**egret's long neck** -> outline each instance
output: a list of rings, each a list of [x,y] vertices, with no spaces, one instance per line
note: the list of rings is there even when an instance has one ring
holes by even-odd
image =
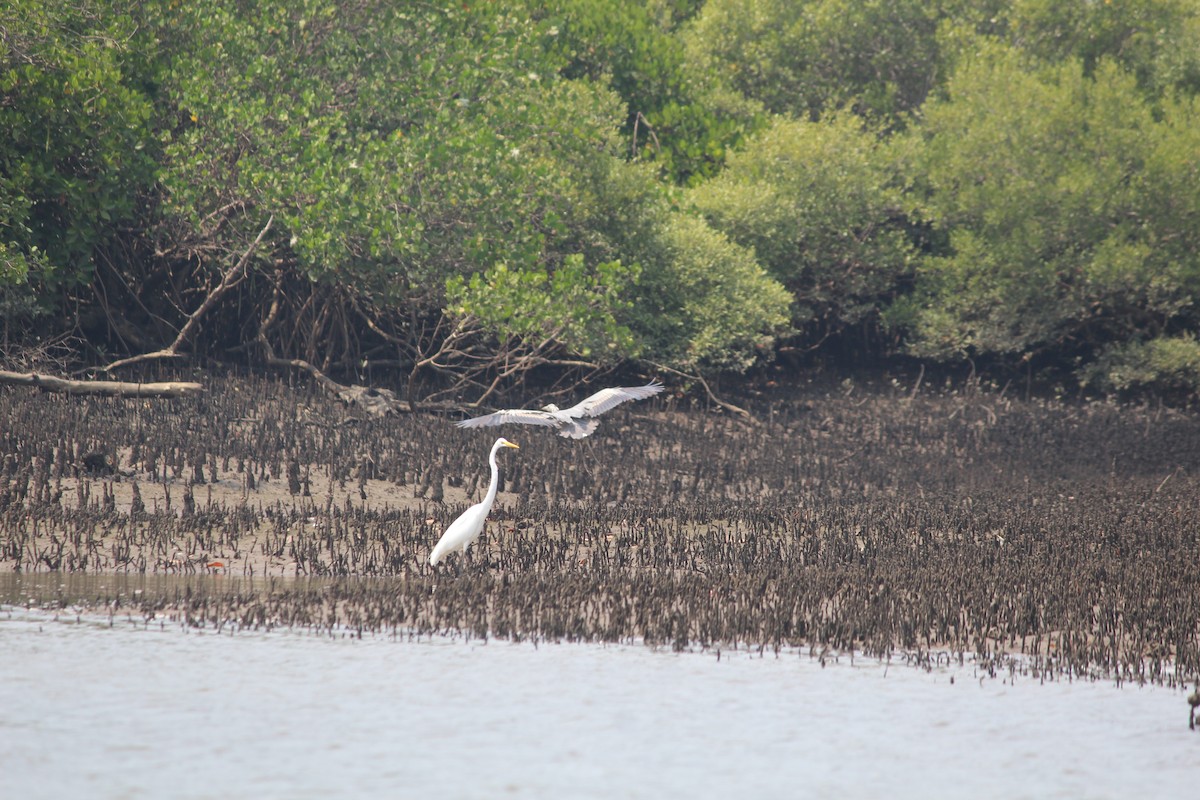
[[[500,445],[496,444],[492,449],[489,456],[489,461],[491,472],[491,478],[487,494],[482,502],[490,508],[494,501],[498,490],[498,474],[497,455]]]

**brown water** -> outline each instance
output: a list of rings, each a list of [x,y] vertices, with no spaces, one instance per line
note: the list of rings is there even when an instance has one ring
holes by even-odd
[[[1159,687],[1118,687],[1108,682],[1041,683],[1019,676],[983,677],[970,662],[926,670],[841,655],[819,662],[807,650],[763,657],[743,652],[671,653],[634,645],[524,644],[378,635],[358,639],[349,630],[201,631],[171,622],[64,608],[48,611],[29,597],[54,590],[55,575],[3,577],[0,611],[0,766],[5,796],[17,798],[432,797],[669,797],[812,796],[1112,798],[1193,796],[1200,769],[1200,735],[1188,731],[1185,693]],[[153,591],[162,588],[110,576],[94,579],[96,591]]]

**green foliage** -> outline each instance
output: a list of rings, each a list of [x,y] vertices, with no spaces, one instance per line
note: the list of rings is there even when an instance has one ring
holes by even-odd
[[[629,304],[621,298],[637,277],[637,270],[625,267],[618,261],[597,264],[594,269],[586,268],[582,255],[570,256],[553,272],[540,268],[510,269],[504,262],[465,280],[460,276],[451,277],[447,290],[449,308],[455,317],[475,317],[489,331],[503,339],[514,337],[533,342],[551,341],[597,363],[612,362],[637,356],[635,341],[631,331],[617,319]]]
[[[751,251],[732,242],[701,219],[678,210],[669,191],[655,179],[648,165],[594,161],[587,192],[576,196],[566,226],[576,234],[570,245],[586,254],[589,261],[617,260],[639,267],[638,279],[625,290],[627,305],[620,317],[635,339],[633,350],[643,358],[685,371],[742,370],[769,355],[774,336],[786,330],[789,296],[785,289],[762,269]]]
[[[920,0],[709,0],[686,35],[691,59],[703,70],[776,113],[815,118],[825,111],[850,106],[863,115],[893,124],[920,106],[935,81],[939,61],[936,8]]]
[[[368,3],[349,7],[334,0],[314,0],[300,7],[280,3],[246,11],[236,2],[190,6],[171,22],[181,37],[167,86],[189,119],[168,150],[169,206],[200,233],[215,212],[230,218],[229,235],[245,237],[273,212],[290,234],[289,248],[310,280],[350,281],[357,290],[382,300],[440,307],[445,279],[503,261],[535,261],[555,223],[564,174],[555,167],[561,152],[606,149],[615,111],[613,103],[584,86],[542,85],[553,74],[544,63],[531,26],[488,9]],[[243,208],[251,219],[241,224]]]
[[[627,114],[622,130],[630,156],[655,162],[674,183],[686,184],[714,174],[721,166],[726,150],[759,124],[759,108],[745,102],[729,103],[710,87],[706,76],[690,70],[678,25],[693,14],[697,3],[662,0],[645,4],[606,0],[573,0],[564,3],[527,0],[527,6],[539,20],[550,50],[562,60],[561,75],[573,80],[584,79],[609,86],[623,100]]]
[[[667,102],[678,101],[682,87],[680,77],[683,60],[682,43],[671,33],[675,23],[670,5],[662,2],[640,3],[624,3],[611,0],[570,0],[570,2],[529,2],[531,10],[540,18],[551,50],[559,55],[563,62],[562,74],[566,78],[608,83],[624,100],[629,110],[630,122],[639,113],[645,113]]]
[[[0,195],[0,230],[9,241],[0,241],[0,287],[26,283],[30,270],[30,262],[36,263],[39,257],[39,252],[36,245],[30,243],[33,237],[32,232],[26,224],[30,213],[31,202],[25,195],[14,192],[8,195]]]
[[[1200,393],[1200,344],[1191,333],[1175,336],[1166,336],[1148,340],[1135,340],[1116,345],[1105,352],[1083,372],[1084,381],[1108,391],[1148,390],[1186,393],[1193,396]]]
[[[372,5],[347,9],[334,0],[313,0],[301,8],[273,6],[250,13],[232,1],[179,11],[171,28],[189,48],[172,66],[166,86],[186,117],[167,148],[168,207],[199,237],[215,231],[225,251],[237,253],[269,212],[281,220],[288,239],[283,247],[310,280],[344,285],[386,313],[434,313],[445,305],[454,316],[474,318],[499,339],[546,339],[596,362],[650,352],[645,326],[660,320],[648,307],[658,292],[671,292],[672,338],[652,337],[674,363],[720,367],[749,363],[743,350],[778,323],[772,302],[782,294],[742,252],[706,231],[718,251],[708,262],[729,275],[697,276],[701,255],[674,242],[663,188],[648,171],[624,164],[617,132],[624,117],[617,96],[587,76],[563,80],[558,48],[542,49],[553,25],[504,14],[497,8]],[[739,308],[756,280],[775,294],[751,311]],[[674,270],[687,280],[658,285],[644,278]]]
[[[0,242],[0,323],[15,323],[19,325],[45,313],[45,309],[39,306],[37,295],[33,287],[29,286],[28,276],[31,271],[36,275],[45,271],[37,262],[41,254],[34,248],[25,251],[19,244],[14,242],[7,244]]]
[[[784,288],[764,273],[751,251],[734,243],[697,218],[672,211],[642,248],[645,260],[631,327],[637,332],[652,358],[675,368],[692,371],[744,370],[759,360],[769,360],[775,335],[786,330],[789,296]]]
[[[466,344],[467,361],[493,344],[601,363],[637,357],[683,370],[740,370],[766,356],[777,334],[821,336],[873,321],[881,307],[915,354],[939,359],[988,355],[1076,366],[1082,379],[1107,389],[1193,386],[1195,333],[1200,324],[1200,7],[1192,0],[1134,0],[1122,3],[1034,0],[654,0],[646,5],[604,0],[500,0],[486,4],[324,0],[182,3],[172,0],[12,0],[0,9],[0,316],[10,332],[57,305],[59,328],[86,331],[85,313],[119,329],[131,323],[147,341],[159,340],[245,251],[269,217],[276,221],[220,330],[250,331],[269,315],[281,348],[319,359],[338,330],[343,364],[360,363],[366,342],[385,343],[411,364],[438,350],[446,316],[468,320],[490,339]]]
[[[752,248],[769,273],[791,290],[793,322],[799,327],[818,322],[825,331],[853,324],[876,312],[908,270],[912,249],[900,224],[904,202],[885,149],[876,135],[852,116],[831,116],[820,122],[777,120],[770,128],[747,141],[742,149],[731,156],[723,174],[689,192],[689,199],[713,225],[741,245]]]
[[[135,52],[145,44],[136,26],[127,15],[113,13],[109,3],[15,0],[0,8],[0,128],[5,133],[0,146],[0,284],[27,281],[44,303],[61,287],[72,288],[90,281],[97,252],[135,219],[140,199],[156,178],[154,139],[150,126],[152,107],[143,88],[142,64]]]
[[[1153,109],[1139,91],[1134,77],[1105,60],[1086,78],[1078,61],[1029,72],[1019,52],[994,46],[962,64],[949,83],[947,99],[927,106],[921,135],[930,214],[950,234],[951,252],[925,261],[918,293],[895,309],[894,320],[913,325],[913,352],[940,358],[992,353],[1027,357],[1045,352],[1068,357],[1193,323],[1200,280],[1200,163],[1200,121],[1195,100],[1168,101]]]
[[[1114,60],[1138,78],[1139,86],[1157,92],[1174,87],[1194,92],[1200,89],[1200,49],[1197,44],[1200,27],[1200,6],[1192,0],[1123,0],[1119,2],[1093,2],[1089,0],[1018,0],[1012,4],[1009,23],[1012,43],[1052,64],[1076,58],[1082,62],[1085,74],[1090,75],[1104,59]]]
[[[678,185],[691,186],[719,173],[724,164],[727,153],[748,135],[766,124],[766,117],[757,104],[716,87],[697,88],[694,99],[668,104],[649,113],[646,119],[648,126],[637,143],[642,156],[661,166],[665,175]]]

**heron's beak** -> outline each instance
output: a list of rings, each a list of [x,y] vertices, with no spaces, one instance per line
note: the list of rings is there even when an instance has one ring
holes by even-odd
[[[510,447],[517,449],[520,449],[518,445],[509,441],[505,441],[505,446]]]

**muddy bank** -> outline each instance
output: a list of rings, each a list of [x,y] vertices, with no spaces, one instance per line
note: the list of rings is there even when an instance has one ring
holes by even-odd
[[[317,592],[248,582],[238,592],[142,595],[119,602],[141,614],[174,608],[201,620],[270,625],[319,620],[324,624],[557,639],[642,640],[682,647],[722,645],[855,647],[878,653],[944,648],[974,654],[1026,653],[1062,674],[1111,674],[1170,683],[1190,680],[1200,669],[1200,419],[1171,409],[1018,401],[996,392],[845,383],[788,387],[754,400],[761,425],[751,427],[668,396],[611,412],[593,437],[575,442],[529,427],[463,431],[436,415],[369,419],[306,389],[269,381],[212,376],[204,396],[162,401],[69,398],[10,388],[0,390],[0,568],[9,571],[106,573],[338,578]],[[487,449],[500,432],[522,445],[502,458],[504,483],[485,535],[469,561],[431,569],[425,559],[446,524],[487,488]]]

